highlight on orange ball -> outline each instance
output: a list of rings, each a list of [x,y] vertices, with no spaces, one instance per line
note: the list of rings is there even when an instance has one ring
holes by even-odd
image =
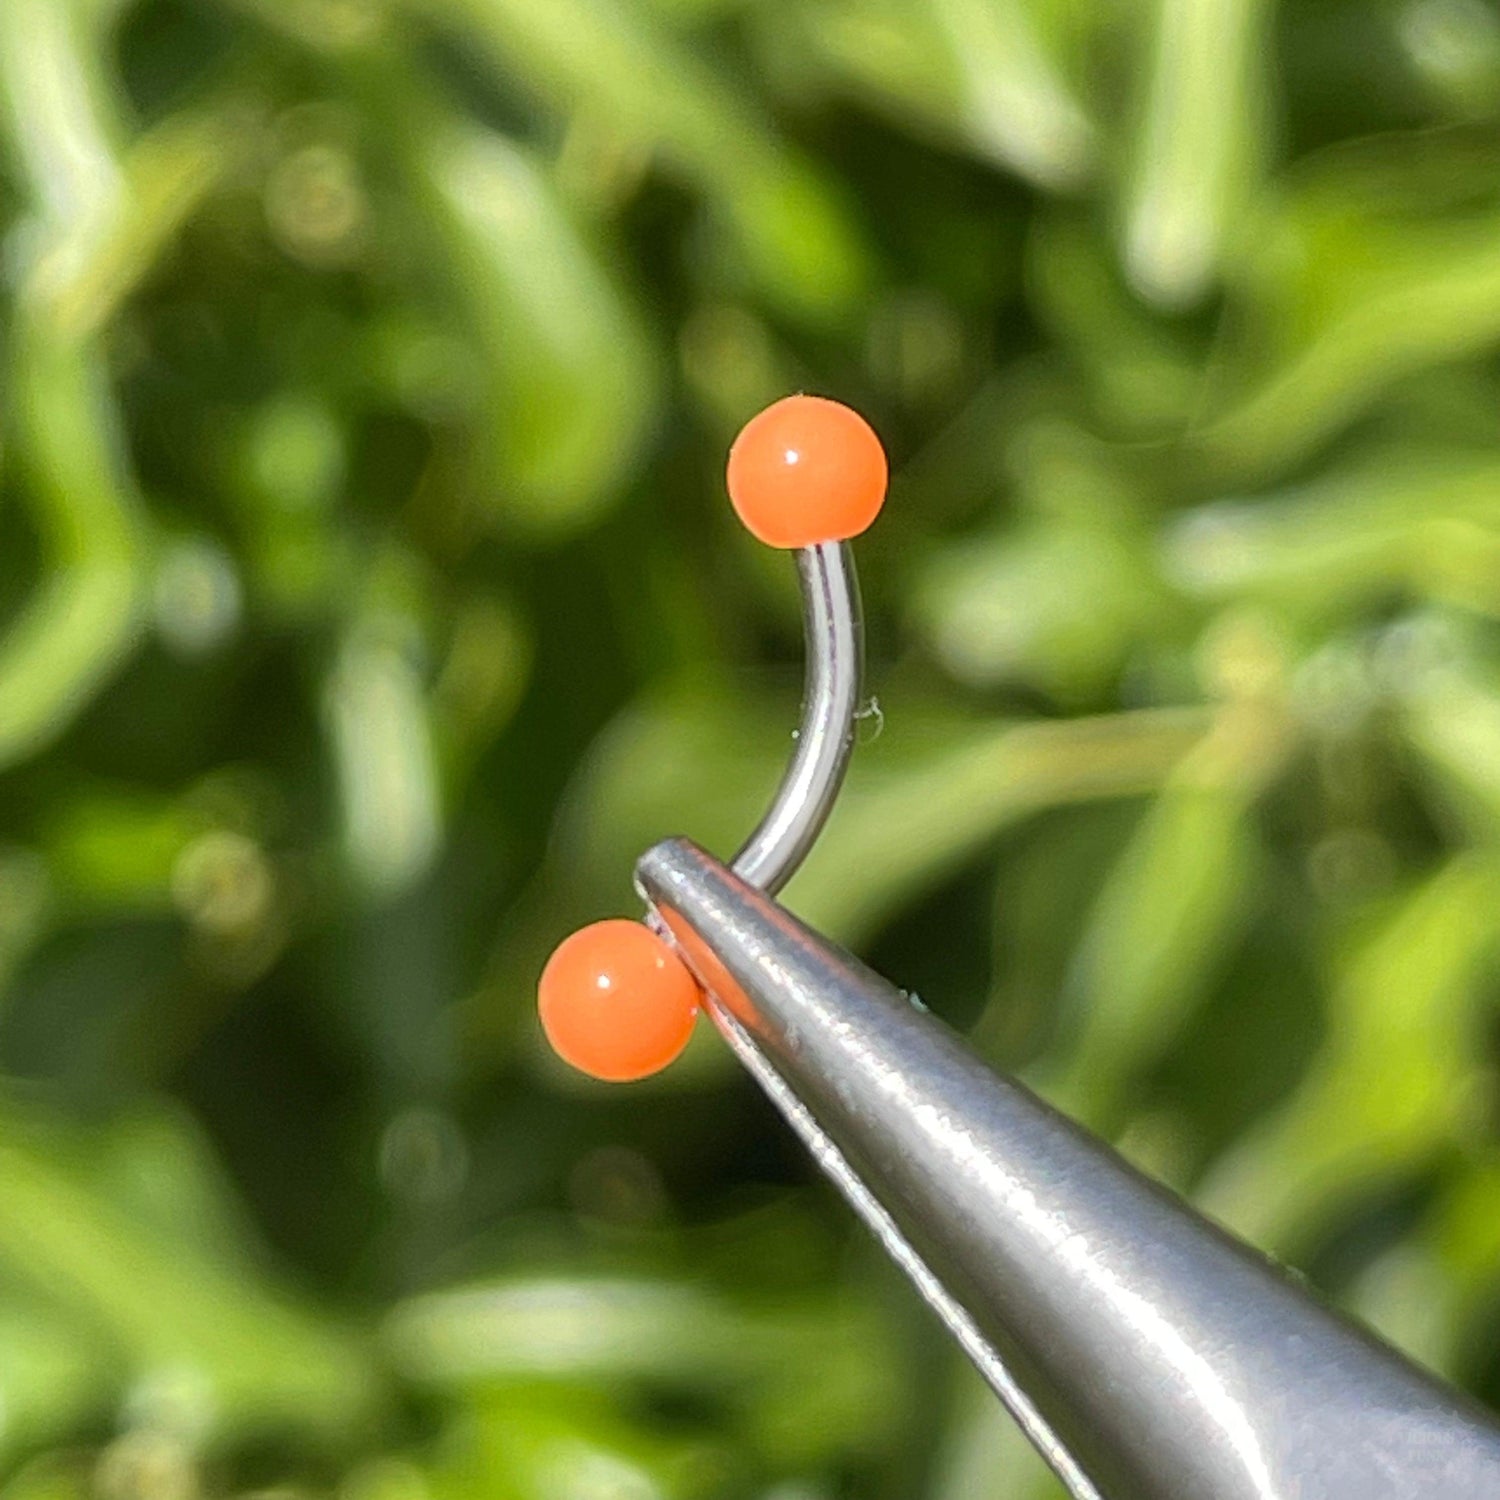
[[[879,439],[864,418],[843,403],[812,395],[794,395],[775,402],[745,424],[730,450],[726,478],[731,501],[741,521],[759,540],[775,547],[792,549],[849,539],[867,529],[885,502],[889,464]]]
[[[687,968],[664,940],[639,922],[610,918],[582,928],[563,941],[548,960],[538,985],[538,1008],[542,1027],[553,1049],[572,1066],[597,1079],[616,1082],[634,1081],[662,1070],[680,1054],[691,1037],[699,1005],[699,990]]]

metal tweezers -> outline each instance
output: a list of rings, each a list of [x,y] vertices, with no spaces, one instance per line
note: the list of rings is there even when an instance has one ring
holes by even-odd
[[[1500,1495],[1500,1433],[1481,1409],[1318,1301],[1282,1269],[1228,1235],[1013,1080],[992,1073],[946,1025],[691,842],[674,839],[651,848],[636,866],[637,880],[708,994],[708,1012],[735,1052],[947,1327],[1076,1500],[1479,1500]]]
[[[1013,1080],[991,1072],[948,1027],[893,985],[805,925],[772,898],[821,828],[848,756],[859,677],[858,597],[847,549],[831,545],[798,553],[811,665],[802,734],[775,805],[730,868],[685,839],[656,844],[636,865],[637,886],[705,989],[707,1011],[731,1047],[964,1350],[1075,1500],[1500,1500],[1500,1430],[1480,1407],[1318,1301],[1296,1278],[1211,1223]]]

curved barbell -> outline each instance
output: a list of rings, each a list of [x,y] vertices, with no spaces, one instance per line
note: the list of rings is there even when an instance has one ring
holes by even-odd
[[[800,395],[778,401],[747,423],[731,448],[726,475],[731,502],[746,528],[767,544],[796,551],[807,661],[802,715],[794,752],[766,813],[730,863],[740,877],[770,894],[777,894],[805,859],[830,814],[847,770],[861,699],[862,629],[859,588],[848,540],[868,528],[884,503],[888,474],[885,452],[871,427],[849,407],[823,398]],[[608,919],[578,930],[555,949],[539,980],[538,1005],[542,1027],[558,1055],[585,1073],[615,1082],[643,1078],[672,1062],[690,1038],[701,1000],[696,983],[663,936],[635,920]]]

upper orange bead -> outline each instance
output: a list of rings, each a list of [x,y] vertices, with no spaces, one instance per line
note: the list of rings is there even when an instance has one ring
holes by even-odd
[[[577,1069],[604,1081],[632,1081],[661,1070],[678,1056],[692,1035],[700,994],[687,968],[662,938],[638,922],[612,918],[589,925],[564,940],[549,958],[538,984],[538,1005],[541,1024],[554,1050]]]
[[[860,415],[842,403],[814,396],[796,395],[778,401],[754,417],[742,430],[730,450],[726,477],[731,501],[742,522],[761,541],[780,548],[797,548],[854,537],[872,524],[884,501],[888,479],[887,459],[877,435]]]

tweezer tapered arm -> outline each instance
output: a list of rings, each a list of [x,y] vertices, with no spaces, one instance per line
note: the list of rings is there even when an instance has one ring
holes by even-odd
[[[1128,1500],[1411,1500],[1415,1497],[1500,1497],[1500,1434],[1478,1407],[1316,1301],[1274,1265],[1215,1227],[1019,1085],[989,1071],[947,1027],[691,843],[679,839],[653,847],[637,865],[637,879],[710,994],[715,1019],[929,1298],[1075,1495]]]

